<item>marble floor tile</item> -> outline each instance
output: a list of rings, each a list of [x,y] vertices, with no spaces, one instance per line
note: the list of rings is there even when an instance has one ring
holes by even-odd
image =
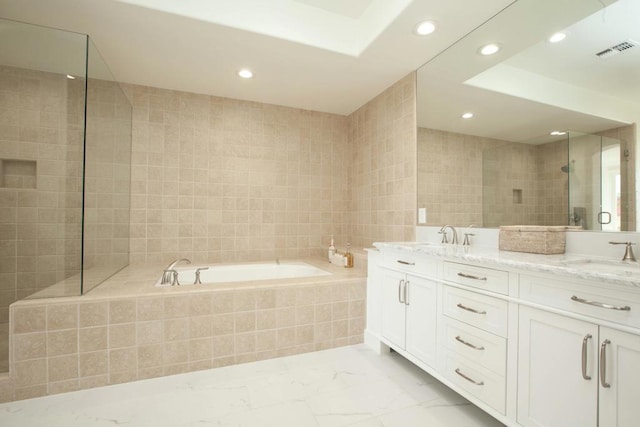
[[[441,427],[446,426],[497,427],[501,424],[395,353],[378,356],[362,344],[294,356],[86,390],[9,403],[0,404],[0,425],[4,427],[21,426],[110,426],[117,425],[143,427],[221,426],[236,427],[336,427],[340,426],[363,427]]]

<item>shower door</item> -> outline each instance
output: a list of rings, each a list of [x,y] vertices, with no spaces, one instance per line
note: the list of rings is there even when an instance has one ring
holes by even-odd
[[[569,163],[566,170],[569,174],[569,223],[587,230],[617,231],[621,229],[621,146],[620,141],[615,139],[593,134],[587,134],[570,131],[569,136]]]

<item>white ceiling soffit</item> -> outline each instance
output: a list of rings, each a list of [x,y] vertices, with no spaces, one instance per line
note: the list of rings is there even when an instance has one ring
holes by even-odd
[[[118,81],[197,93],[340,114],[349,114],[510,4],[514,0],[418,0],[397,2],[388,0],[357,1],[361,10],[341,8],[337,0],[325,2],[306,0],[260,0],[158,1],[164,8],[183,7],[183,15],[178,15],[114,0],[0,0],[0,17],[89,34]],[[351,54],[337,53],[334,46],[322,48],[258,33],[252,22],[268,18],[272,24],[278,22],[280,30],[299,33],[312,29],[306,37],[316,40],[316,44],[326,43],[319,34],[330,35],[334,32],[344,40],[347,23],[360,22],[359,26],[369,27],[358,40],[350,44]],[[217,5],[214,16],[234,16],[247,30],[210,22],[191,7]],[[439,29],[427,38],[412,34],[418,20],[436,20]],[[244,66],[252,69],[255,77],[250,80],[239,79],[236,72]],[[307,20],[292,19],[291,10]],[[243,25],[237,12],[243,4]],[[357,47],[367,45],[356,58]],[[391,23],[385,20],[389,14],[395,17]],[[5,40],[18,44],[21,40]],[[376,31],[383,31],[373,38]]]
[[[640,116],[640,46],[605,59],[600,58],[595,54],[627,40],[640,40],[640,2],[636,0],[619,0],[614,3],[565,28],[558,28],[569,36],[561,42],[553,44],[544,40],[501,63],[468,80],[467,84],[588,114],[628,123],[636,122]]]
[[[354,2],[359,8],[340,7],[340,3],[348,2],[296,0],[184,0],[180,1],[168,0],[114,0],[121,2],[176,15],[273,37],[356,57],[360,55],[369,45],[413,0],[369,0]]]

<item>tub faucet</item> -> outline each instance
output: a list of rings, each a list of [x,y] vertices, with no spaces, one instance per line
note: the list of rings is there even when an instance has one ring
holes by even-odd
[[[441,243],[449,243],[447,237],[447,229],[451,229],[452,233],[452,237],[451,244],[458,244],[458,238],[456,229],[453,226],[449,225],[445,225],[440,229],[439,234],[443,235]]]
[[[171,263],[164,269],[160,285],[169,284],[174,284],[178,283],[177,276],[177,271],[173,268],[179,263],[184,261],[188,264],[191,264],[191,260],[184,258],[180,259],[176,259]]]

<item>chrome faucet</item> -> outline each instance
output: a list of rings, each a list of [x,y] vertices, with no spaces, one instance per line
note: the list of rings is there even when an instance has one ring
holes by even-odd
[[[445,225],[440,229],[439,234],[443,235],[441,243],[450,243],[448,242],[447,233],[447,229],[451,229],[452,233],[452,237],[451,244],[458,244],[458,238],[456,229],[453,226],[449,225]]]
[[[160,285],[169,284],[173,285],[177,284],[179,285],[177,272],[174,267],[181,262],[186,262],[187,264],[191,264],[191,260],[184,258],[180,259],[176,259],[171,263],[164,269]]]
[[[625,252],[623,256],[622,261],[636,261],[636,259],[633,252],[632,247],[635,243],[629,242],[630,241],[624,242],[618,242],[610,241],[609,244],[616,245],[620,245],[622,244],[626,245]]]

